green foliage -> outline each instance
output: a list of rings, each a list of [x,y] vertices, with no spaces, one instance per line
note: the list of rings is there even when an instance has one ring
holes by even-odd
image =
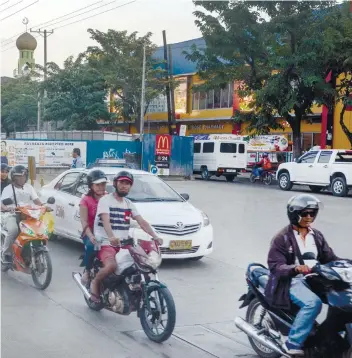
[[[104,78],[98,71],[87,63],[84,63],[84,58],[81,54],[75,61],[72,56],[65,61],[62,70],[56,63],[48,63],[47,68],[47,73],[48,77],[46,82],[42,82],[42,88],[47,91],[47,96],[44,100],[45,105],[44,120],[63,122],[65,129],[78,130],[93,130],[98,128],[97,119],[110,120],[110,115],[108,111],[108,107],[105,101],[108,91]],[[43,72],[44,70],[41,66],[36,66]]]
[[[1,92],[1,131],[8,133],[14,131],[25,131],[31,126],[36,126],[37,120],[37,99],[38,83],[27,77],[21,77],[17,79],[12,79],[2,85]]]

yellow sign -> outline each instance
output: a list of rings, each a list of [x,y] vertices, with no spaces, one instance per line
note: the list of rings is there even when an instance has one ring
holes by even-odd
[[[170,247],[169,245],[170,250],[188,250],[192,249],[192,240],[174,240],[170,241]]]

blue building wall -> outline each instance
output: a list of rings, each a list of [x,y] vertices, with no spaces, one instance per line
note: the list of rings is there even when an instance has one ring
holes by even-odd
[[[172,139],[171,153],[170,164],[170,176],[191,176],[193,173],[193,137],[185,137],[173,136]],[[143,147],[143,160],[142,169],[148,171],[151,165],[155,165],[155,149],[156,135],[149,134],[144,136]]]

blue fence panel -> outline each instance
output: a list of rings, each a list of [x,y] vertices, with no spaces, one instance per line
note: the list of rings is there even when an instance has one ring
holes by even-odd
[[[105,159],[109,158],[118,159],[125,159],[129,167],[136,169],[140,169],[141,155],[141,151],[142,143],[134,141],[111,141],[95,140],[93,141],[87,141],[87,166],[94,163],[98,159]]]
[[[172,139],[171,151],[170,166],[170,175],[177,176],[189,176],[193,174],[193,137],[185,137],[173,136]],[[142,169],[148,171],[150,166],[155,164],[155,147],[156,135],[150,134],[144,135],[143,146],[143,162]]]

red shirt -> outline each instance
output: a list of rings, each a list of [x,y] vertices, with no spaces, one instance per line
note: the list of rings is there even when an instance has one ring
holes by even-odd
[[[81,200],[80,202],[80,206],[86,207],[88,210],[88,222],[89,228],[93,231],[94,226],[94,222],[97,210],[98,202],[99,200],[96,199],[92,196],[90,196],[84,195]]]
[[[259,163],[260,167],[261,165],[264,170],[268,170],[271,169],[271,162],[269,158],[263,158]]]

